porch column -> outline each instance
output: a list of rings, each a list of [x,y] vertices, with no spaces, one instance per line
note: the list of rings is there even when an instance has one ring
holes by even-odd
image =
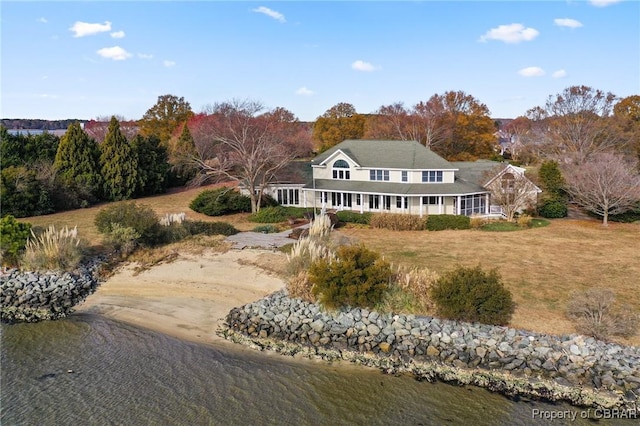
[[[461,196],[457,196],[456,214],[456,215],[460,215],[461,207]]]
[[[485,213],[487,216],[490,212],[490,194],[488,193],[486,194],[485,195]]]
[[[438,199],[438,208],[439,214],[442,214],[443,212],[444,197],[443,196],[439,196]]]
[[[322,192],[320,193],[321,197],[321,205],[323,209],[326,209],[327,199],[328,192]]]
[[[345,195],[344,193],[340,193],[340,199],[341,201],[340,210],[344,210],[344,195]]]
[[[303,200],[303,207],[306,208],[307,206],[307,192],[304,190],[302,190]]]
[[[422,197],[419,197],[419,216],[422,217],[423,217],[423,206]]]
[[[360,213],[362,214],[364,211],[364,203],[365,199],[364,194],[360,194]]]

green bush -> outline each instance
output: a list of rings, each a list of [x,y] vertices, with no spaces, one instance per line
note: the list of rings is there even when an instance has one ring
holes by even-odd
[[[498,273],[495,269],[488,272],[483,271],[479,265],[475,267],[460,267],[441,276],[431,290],[432,299],[435,303],[438,314],[446,318],[470,322],[479,322],[487,324],[503,325],[508,323],[514,311],[515,307],[511,294],[504,286]]]
[[[562,218],[567,216],[568,212],[567,203],[560,199],[553,199],[545,201],[539,208],[538,211],[541,216],[545,218]]]
[[[153,245],[161,243],[165,241],[165,231],[160,224],[157,216],[153,210],[149,207],[144,205],[139,205],[134,202],[123,202],[114,204],[104,208],[96,214],[95,224],[99,232],[103,234],[108,234],[112,229],[114,224],[118,224],[125,228],[131,228],[140,235],[139,239],[139,243],[143,245]]]
[[[369,212],[359,213],[351,211],[345,211],[338,211],[337,216],[340,222],[346,223],[350,223],[363,224],[368,225],[370,222],[372,214]]]
[[[239,232],[233,225],[225,222],[216,222],[194,221],[187,220],[182,222],[182,226],[186,228],[190,235],[199,235],[203,234],[208,236],[215,235],[221,235],[228,236],[236,234]]]
[[[279,229],[275,226],[271,224],[266,224],[268,225],[264,225],[256,226],[253,230],[253,232],[266,233],[266,234],[279,232]]]
[[[431,231],[436,231],[450,229],[471,229],[471,222],[469,216],[455,215],[430,215],[426,221],[426,228]]]
[[[290,218],[303,218],[307,209],[296,207],[274,206],[262,208],[257,212],[249,216],[247,220],[258,223],[276,223],[283,222]]]
[[[242,212],[251,212],[251,202],[249,197],[241,194],[238,190],[227,187],[222,187],[214,190],[204,190],[191,202],[189,207],[195,211],[210,216],[218,216]]]
[[[141,235],[135,231],[132,227],[125,227],[118,223],[113,223],[110,228],[110,229],[105,235],[105,241],[115,250],[119,252],[124,256],[131,254],[134,250]]]
[[[372,216],[370,222],[371,227],[398,231],[411,230],[425,230],[425,218],[420,216],[405,214],[379,213]]]
[[[379,254],[366,248],[362,245],[343,246],[338,249],[336,260],[321,259],[312,263],[309,272],[309,280],[313,285],[312,292],[325,307],[334,308],[343,306],[362,307],[373,307],[380,303],[389,286],[392,275],[392,271],[389,263],[381,258]]]
[[[31,224],[18,222],[13,216],[8,215],[0,219],[0,252],[2,259],[2,266],[17,266],[21,255],[24,252],[26,243],[30,235]]]

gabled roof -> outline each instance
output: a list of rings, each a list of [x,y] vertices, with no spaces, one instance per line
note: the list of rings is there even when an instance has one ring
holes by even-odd
[[[414,170],[445,170],[457,169],[453,165],[416,141],[370,140],[345,140],[315,157],[312,161],[312,165],[321,165],[329,159],[339,150],[361,167],[366,168],[399,169]]]
[[[487,160],[478,160],[471,162],[452,162],[450,163],[458,169],[456,177],[468,182],[483,186],[487,183],[487,175],[501,165],[505,166],[506,164],[495,161]]]

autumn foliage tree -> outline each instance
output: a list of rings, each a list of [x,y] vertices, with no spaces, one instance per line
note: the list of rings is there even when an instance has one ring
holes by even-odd
[[[318,151],[322,152],[347,139],[361,139],[364,135],[366,119],[364,115],[357,113],[353,105],[346,103],[338,103],[325,112],[322,116],[318,117],[313,127],[313,139]]]
[[[180,124],[186,122],[193,114],[190,104],[185,101],[183,97],[178,97],[173,95],[167,94],[158,97],[156,104],[146,111],[139,123],[140,125],[140,132],[145,136],[157,136],[163,144],[167,144],[176,128],[177,129]]]
[[[132,147],[122,133],[120,132],[118,119],[112,117],[107,134],[101,146],[101,154],[100,158],[101,168],[101,172],[103,179],[103,193],[106,200],[123,200],[131,198],[135,192],[138,182],[138,157]]]
[[[591,155],[586,161],[580,164],[566,164],[564,170],[564,175],[566,182],[565,188],[574,203],[603,218],[602,225],[607,226],[609,215],[623,213],[636,207],[640,201],[640,175],[637,168],[637,161],[628,161],[623,155],[605,152]]]
[[[426,102],[421,101],[408,109],[400,102],[380,107],[368,120],[365,137],[373,139],[416,140],[449,160],[471,160],[479,158],[491,158],[497,141],[494,135],[496,128],[493,121],[490,117],[488,108],[471,96],[461,91],[450,91],[440,95],[434,95]]]
[[[219,103],[211,106],[209,114],[199,117],[193,132],[194,136],[203,133],[199,128],[205,128],[207,137],[194,140],[196,151],[189,161],[202,172],[197,176],[203,179],[213,179],[239,182],[246,188],[251,199],[252,212],[258,212],[263,191],[270,184],[277,181],[279,173],[295,158],[310,151],[310,135],[293,114],[283,108],[279,108],[269,111],[259,102],[248,100],[233,100],[229,102]]]

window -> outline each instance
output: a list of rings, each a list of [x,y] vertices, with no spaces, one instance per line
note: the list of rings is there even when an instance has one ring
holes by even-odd
[[[443,182],[443,172],[441,171],[423,171],[422,174],[422,182]]]
[[[383,196],[383,208],[386,210],[390,210],[391,208],[391,196]]]
[[[340,159],[333,163],[333,168],[332,173],[333,179],[337,179],[350,180],[350,175],[349,164],[344,160]]]
[[[355,202],[357,206],[360,206],[362,201],[361,200],[361,194],[356,194],[356,200]]]
[[[461,197],[460,208],[460,214],[463,215],[470,216],[474,214],[482,214],[485,212],[486,200],[486,194],[475,194]]]
[[[438,196],[423,196],[422,199],[422,204],[425,205],[438,205],[439,203]]]
[[[390,171],[386,170],[376,169],[378,170],[370,170],[370,180],[373,181],[389,181],[389,172]]]
[[[401,174],[401,181],[404,182],[408,182],[408,172],[406,171],[402,171]]]
[[[299,189],[277,189],[277,199],[280,204],[285,205],[299,205]]]
[[[507,173],[503,174],[501,179],[502,187],[503,191],[508,192],[512,192],[514,191],[515,183],[515,178],[513,174],[511,173]]]
[[[397,196],[396,197],[396,207],[399,209],[406,209],[407,207],[407,197]]]
[[[369,195],[369,209],[375,209],[375,210],[379,209],[379,196],[377,195]]]

